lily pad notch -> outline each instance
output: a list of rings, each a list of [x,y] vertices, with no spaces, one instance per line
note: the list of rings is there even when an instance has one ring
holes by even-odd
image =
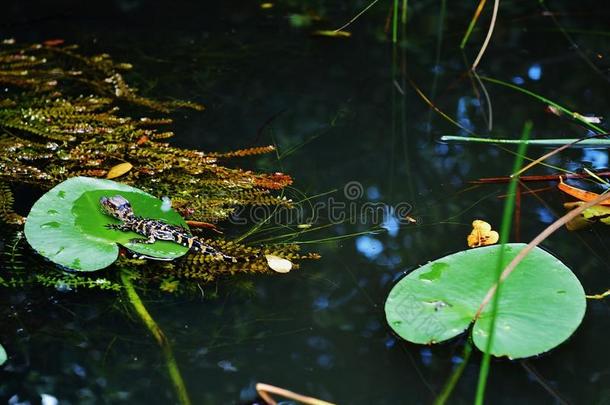
[[[428,344],[443,342],[465,332],[474,320],[471,333],[475,344],[482,352],[486,348],[490,323],[492,319],[490,306],[485,306],[477,320],[476,314],[486,294],[496,281],[494,269],[502,245],[495,245],[455,253],[423,265],[400,280],[390,291],[385,304],[385,313],[389,326],[402,338],[413,343]],[[495,335],[490,352],[497,357],[506,356],[512,359],[534,356],[552,349],[568,339],[582,322],[586,307],[586,298],[582,286],[572,271],[553,255],[540,248],[534,248],[503,283],[496,319]],[[524,248],[526,244],[514,243],[505,245],[503,268]]]

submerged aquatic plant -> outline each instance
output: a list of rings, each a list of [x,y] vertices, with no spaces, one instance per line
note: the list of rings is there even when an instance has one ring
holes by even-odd
[[[213,224],[225,220],[241,205],[263,205],[290,206],[290,200],[271,193],[292,184],[291,176],[281,173],[260,173],[224,166],[225,162],[237,158],[271,152],[274,146],[261,146],[223,153],[209,153],[173,146],[165,140],[174,134],[165,127],[173,121],[166,115],[177,108],[204,110],[202,105],[186,101],[159,101],[144,97],[124,79],[123,73],[131,68],[131,64],[114,62],[107,54],[88,56],[79,53],[75,47],[55,43],[28,45],[17,44],[14,40],[4,40],[0,45],[0,84],[6,88],[4,98],[0,98],[0,220],[20,227],[25,219],[13,210],[13,186],[25,184],[41,190],[46,190],[67,179],[75,176],[104,177],[118,177],[118,181],[136,187],[156,196],[170,196],[173,207],[189,220]],[[248,256],[254,259],[235,264],[215,263],[205,256],[193,253],[179,261],[147,264],[147,274],[135,277],[141,282],[158,282],[164,291],[175,291],[177,283],[168,280],[188,279],[210,281],[221,275],[241,272],[258,273],[271,272],[264,255],[276,255],[294,262],[304,258],[315,258],[316,254],[300,255],[297,245],[281,245],[253,247],[223,239],[209,238],[206,243],[237,258]],[[40,263],[35,272],[45,278],[38,280],[6,265],[0,285],[15,286],[34,281],[47,285],[88,286],[102,287],[97,278],[71,274],[68,280],[53,280],[47,271],[51,265]],[[121,108],[149,113],[134,117],[121,114]],[[25,254],[25,243],[16,243],[12,256]],[[142,261],[122,259],[122,263],[136,268]],[[129,163],[117,169],[120,163]]]
[[[44,191],[77,176],[114,178],[127,185],[108,182],[122,189],[135,190],[147,209],[145,200],[167,205],[167,197],[184,218],[209,227],[228,218],[239,205],[291,206],[291,201],[271,193],[292,184],[291,177],[282,173],[265,174],[224,166],[231,159],[274,151],[274,146],[261,146],[224,153],[209,153],[172,146],[165,140],[174,134],[163,127],[173,122],[166,115],[177,108],[204,109],[200,104],[180,101],[159,101],[140,96],[124,79],[123,72],[132,68],[129,64],[114,62],[108,55],[84,56],[72,46],[64,46],[56,41],[34,45],[21,45],[6,39],[0,45],[0,85],[5,87],[4,97],[0,99],[0,220],[13,226],[13,235],[0,243],[5,260],[0,261],[0,287],[19,287],[35,284],[52,287],[64,291],[81,287],[123,291],[132,307],[162,349],[168,373],[180,404],[190,404],[190,399],[168,340],[146,309],[136,291],[135,284],[155,285],[162,292],[191,293],[201,288],[200,283],[236,273],[272,273],[267,257],[279,257],[295,269],[302,258],[317,258],[315,254],[301,255],[296,244],[269,245],[254,247],[225,239],[209,238],[202,242],[239,260],[236,264],[214,261],[210,256],[190,252],[180,259],[166,262],[128,259],[120,254],[114,267],[89,275],[67,272],[33,254],[24,241],[22,229],[24,218],[13,210],[13,187],[26,185]],[[78,240],[77,221],[79,203],[75,200],[66,211],[66,202],[58,202],[54,208],[44,202],[34,216],[28,216],[27,241],[38,238],[37,250],[54,261],[74,269],[94,270],[103,267],[96,256],[100,251],[100,235],[87,254],[95,256],[87,268],[74,248],[67,262],[58,258],[69,250],[63,245],[51,252],[46,250],[57,246],[47,243],[38,235],[44,226],[71,225],[71,241]],[[111,248],[106,266],[116,260],[118,248],[114,243],[127,235],[108,236],[104,249]],[[174,246],[159,257],[174,258],[184,253],[183,246]],[[131,111],[147,110],[147,115],[132,117],[119,113],[125,105]],[[61,214],[63,222],[45,222],[45,215]],[[81,204],[86,210],[99,208],[88,200]],[[99,191],[82,189],[74,198]],[[172,222],[183,224],[183,219],[173,212]],[[0,345],[0,364],[4,361],[4,353]],[[166,197],[163,203],[152,197]],[[90,228],[89,233],[98,231],[97,227]]]
[[[166,117],[143,117],[135,118],[119,115],[119,106],[126,102],[164,113],[177,108],[204,109],[201,105],[189,102],[161,102],[142,97],[126,83],[120,72],[131,65],[116,63],[107,55],[87,57],[76,53],[73,48],[40,45],[30,46],[17,46],[11,41],[5,41],[0,47],[0,85],[7,86],[8,97],[0,100],[0,180],[7,182],[27,182],[46,189],[70,177],[78,175],[103,177],[119,162],[129,162],[134,168],[121,177],[121,182],[133,185],[155,194],[171,196],[176,206],[196,220],[215,222],[226,219],[239,204],[289,204],[286,200],[270,194],[270,190],[278,190],[292,183],[290,176],[279,173],[263,174],[223,166],[219,163],[233,158],[265,153],[274,150],[273,146],[257,147],[225,153],[210,153],[174,147],[164,141],[174,134],[161,128],[173,121]]]

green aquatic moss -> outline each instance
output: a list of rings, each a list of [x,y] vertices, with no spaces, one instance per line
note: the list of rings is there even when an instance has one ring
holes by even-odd
[[[216,223],[227,219],[239,206],[250,205],[291,206],[291,202],[276,192],[293,183],[291,177],[281,173],[260,173],[228,166],[233,159],[272,152],[274,146],[261,146],[223,153],[205,152],[173,146],[166,140],[174,135],[169,129],[172,119],[169,114],[177,108],[204,110],[203,106],[195,102],[154,100],[140,95],[124,78],[124,73],[132,68],[131,64],[115,62],[108,54],[88,56],[78,52],[77,47],[54,43],[40,44],[19,44],[10,39],[0,42],[0,85],[6,89],[0,101],[0,220],[21,226],[23,218],[13,211],[12,186],[25,185],[44,191],[73,176],[106,177],[112,168],[123,161],[134,166],[116,180],[139,188],[159,197],[170,196],[174,207],[188,220]],[[297,245],[252,247],[222,239],[211,238],[205,242],[241,260],[236,264],[219,263],[205,256],[192,253],[181,260],[169,262],[146,262],[121,259],[121,265],[127,264],[132,268],[146,267],[146,273],[137,279],[143,283],[156,283],[164,292],[183,290],[181,280],[211,281],[222,275],[270,272],[264,254],[274,254],[296,262],[317,256],[299,254]],[[91,288],[116,289],[121,287],[110,280],[108,285],[97,278],[62,272],[48,273],[49,265],[38,264],[26,277],[16,265],[5,265],[0,276],[0,286],[17,286],[34,283],[61,288]],[[17,263],[15,258],[33,254],[25,243],[18,243],[12,251],[13,264]],[[132,116],[122,114],[122,106],[127,106]]]
[[[241,204],[288,205],[287,201],[269,193],[291,184],[292,178],[279,173],[265,174],[224,166],[231,159],[273,151],[273,146],[257,147],[225,153],[210,153],[174,147],[165,141],[174,134],[166,128],[173,120],[158,113],[166,114],[177,108],[204,109],[201,105],[191,102],[159,101],[139,96],[136,90],[127,84],[122,75],[132,65],[114,62],[108,55],[85,56],[77,53],[74,46],[20,45],[5,40],[0,46],[0,85],[7,86],[7,96],[0,101],[0,180],[7,182],[26,182],[46,189],[72,176],[104,177],[116,163],[129,162],[134,167],[119,180],[157,195],[168,195],[194,220],[216,222],[224,220]],[[124,102],[152,112],[154,116],[131,117],[120,114],[119,108]]]
[[[14,288],[38,285],[57,289],[61,291],[77,290],[82,288],[103,290],[120,291],[122,286],[117,282],[113,280],[110,272],[97,273],[92,275],[86,275],[64,271],[49,262],[40,260],[37,256],[34,256],[29,248],[21,231],[17,231],[8,239],[4,241],[4,250],[0,258],[0,287],[10,287]]]

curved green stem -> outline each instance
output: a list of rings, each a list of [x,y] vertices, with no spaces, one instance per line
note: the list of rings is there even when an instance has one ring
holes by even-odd
[[[472,18],[470,22],[466,32],[460,44],[460,49],[464,49],[469,38],[479,18],[483,8],[486,2],[486,0],[480,0],[478,5]]]
[[[499,298],[501,290],[501,286],[503,263],[505,252],[505,245],[508,241],[511,228],[516,196],[517,186],[519,178],[514,176],[510,181],[507,193],[508,196],[505,202],[503,211],[502,222],[500,229],[500,241],[501,249],[497,259],[496,274],[497,279],[496,286],[497,286],[491,299],[491,309],[490,313],[491,321],[488,331],[488,338],[486,343],[480,368],[475,400],[475,405],[483,405],[487,381],[489,374],[490,365],[496,325],[496,321],[499,305]],[[521,168],[528,143],[523,142],[519,146],[517,155],[514,163],[513,174]],[[533,125],[531,121],[526,121],[522,133],[521,140],[527,141],[531,134]]]
[[[441,392],[435,400],[433,405],[442,405],[446,404],[450,396],[462,375],[469,360],[472,352],[472,344],[470,340],[467,340],[464,349],[463,356],[463,360],[452,373],[447,381],[444,386]]]
[[[165,359],[167,370],[181,405],[190,405],[191,402],[189,397],[170,344],[162,330],[151,316],[141,300],[135,289],[128,273],[124,268],[120,270],[121,280],[126,292],[127,297],[133,308],[161,348]]]
[[[488,77],[481,77],[481,79],[489,82],[507,87],[528,95],[535,98],[543,103],[550,105],[554,107],[566,115],[571,116],[574,120],[579,122],[586,127],[601,134],[606,132],[603,128],[599,127],[588,121],[587,121],[585,117],[562,106],[553,101],[542,96],[526,89],[508,82]]]

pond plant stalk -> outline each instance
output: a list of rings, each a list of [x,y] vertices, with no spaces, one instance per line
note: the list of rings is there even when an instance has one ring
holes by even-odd
[[[558,219],[546,228],[518,253],[513,259],[504,269],[497,284],[491,287],[483,300],[481,305],[478,310],[475,318],[478,318],[484,309],[497,294],[498,288],[515,269],[518,265],[526,256],[530,251],[541,243],[553,233],[587,209],[592,207],[608,199],[610,191],[606,191],[590,201],[584,203]],[[588,298],[596,298],[608,295],[604,293],[599,295],[585,296]]]
[[[475,401],[475,405],[482,405],[484,401],[485,390],[488,377],[495,330],[495,322],[499,304],[500,284],[503,262],[505,254],[505,246],[509,238],[516,198],[517,185],[519,180],[518,177],[513,177],[509,184],[507,194],[508,196],[504,205],[502,220],[500,231],[500,243],[502,247],[498,255],[496,270],[497,277],[496,290],[492,297],[491,320],[488,332],[488,338],[481,365],[478,380]],[[525,152],[527,147],[527,142],[522,142],[519,146],[512,173],[516,173],[523,164]],[[524,126],[522,133],[521,140],[526,141],[529,139],[532,129],[532,121],[527,121]]]
[[[589,121],[586,117],[576,112],[572,111],[561,105],[543,96],[519,86],[497,79],[489,77],[485,77],[481,76],[482,80],[509,88],[530,96],[545,104],[553,107],[566,116],[571,117],[574,121],[578,122],[583,126],[594,131],[599,134],[607,132],[602,128]]]
[[[591,139],[600,136],[608,136],[607,132],[584,138],[561,138],[539,139],[528,140],[495,138],[487,138],[463,136],[445,135],[440,137],[440,142],[484,143],[482,144],[500,144],[517,145],[524,143],[534,146],[540,146],[549,147],[562,146],[563,149],[578,144],[579,147],[606,147],[610,146],[610,139]],[[528,170],[530,166],[528,166],[521,171]],[[553,154],[558,152],[553,151]]]
[[[149,313],[136,291],[130,277],[129,271],[121,268],[120,273],[121,281],[123,285],[129,302],[132,306],[135,312],[140,318],[161,348],[165,361],[168,373],[177,395],[180,405],[190,405],[191,403],[188,393],[170,344],[163,331]]]
[[[480,0],[480,1],[470,22],[466,32],[462,39],[462,40],[460,44],[460,49],[464,49],[475,26],[477,22],[486,3],[486,0]]]
[[[497,17],[499,6],[499,0],[494,0],[492,15],[489,28],[484,41],[475,60],[472,65],[471,70],[474,72],[479,64],[490,42],[494,29]]]
[[[498,280],[488,291],[475,315],[475,319],[479,318],[485,307],[491,303],[492,307],[491,315],[492,319],[490,326],[489,337],[481,366],[475,402],[476,405],[483,405],[485,387],[489,372],[490,356],[490,352],[493,342],[493,335],[501,285],[517,267],[524,258],[536,247],[552,234],[587,209],[599,204],[599,203],[608,199],[608,190],[590,201],[584,203],[577,208],[570,211],[555,221],[540,233],[518,253],[499,275]],[[519,181],[519,176],[512,176],[510,182],[509,191],[507,200],[505,206],[500,241],[504,243],[508,229],[505,231],[505,222],[510,220],[510,205],[514,204],[514,189],[511,193],[511,186]],[[521,150],[528,144],[524,141],[520,146],[517,160],[522,160],[523,154]],[[515,165],[514,173],[518,173],[519,165]],[[524,131],[524,136],[526,131],[527,127]],[[501,264],[501,258],[498,263]]]
[[[442,390],[435,400],[433,405],[443,405],[446,403],[458,382],[462,375],[470,359],[472,351],[472,343],[470,339],[468,339],[465,344],[462,357],[462,361],[453,371],[444,386]]]

